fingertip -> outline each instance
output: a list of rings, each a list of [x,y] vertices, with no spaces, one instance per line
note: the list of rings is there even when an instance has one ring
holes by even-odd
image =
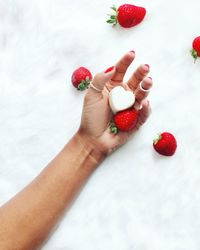
[[[136,54],[134,50],[131,50],[131,52],[130,50],[128,54],[132,56],[133,57],[134,56],[135,58],[135,54]]]
[[[132,50],[127,53],[128,57],[132,59],[133,61],[135,57],[135,52],[136,51]]]
[[[123,59],[124,58],[126,62],[126,63],[130,65],[135,58],[135,52],[136,51],[132,50],[128,52],[124,55]]]
[[[152,88],[153,83],[151,78],[148,77],[146,78],[142,81],[140,85],[140,89],[145,92],[150,90],[151,86]]]
[[[135,51],[133,50],[131,51],[130,51],[123,56],[122,58],[124,62],[124,65],[125,63],[128,67],[129,66],[135,58]]]
[[[107,80],[107,81],[111,79],[113,79],[111,78],[115,75],[116,71],[116,66],[112,66],[110,67],[103,72],[102,74]]]
[[[148,115],[148,117],[151,113],[151,106],[149,100],[145,99],[144,100],[143,99],[141,103],[142,107],[142,112]]]
[[[96,74],[93,79],[93,83],[95,83],[95,85],[103,85],[111,79],[112,79],[112,78],[116,71],[116,66],[112,66],[108,68],[104,71],[102,71]]]
[[[149,64],[142,64],[140,67],[144,70],[142,71],[149,72],[150,71],[150,67]]]
[[[115,66],[112,66],[108,68],[104,71],[104,73],[108,73],[113,71],[115,68]]]

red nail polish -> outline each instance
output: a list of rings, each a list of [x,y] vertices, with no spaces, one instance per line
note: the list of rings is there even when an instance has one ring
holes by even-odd
[[[148,71],[150,67],[149,64],[145,64],[145,65],[148,69]]]
[[[135,54],[135,51],[133,50],[129,51],[134,54]]]
[[[106,73],[107,73],[113,70],[114,68],[114,66],[112,66],[110,67],[103,72]]]

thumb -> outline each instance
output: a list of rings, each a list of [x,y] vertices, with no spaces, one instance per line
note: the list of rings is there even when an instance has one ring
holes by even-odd
[[[103,90],[105,85],[108,81],[112,79],[112,78],[115,73],[116,69],[114,66],[109,68],[106,71],[99,73],[96,74],[93,79],[91,83],[91,85],[90,89],[92,89],[94,91],[98,91],[96,92]],[[97,90],[94,89],[96,88],[98,89],[98,90]]]

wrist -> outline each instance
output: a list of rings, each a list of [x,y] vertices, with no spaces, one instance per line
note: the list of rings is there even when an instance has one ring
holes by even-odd
[[[87,135],[81,131],[79,130],[75,135],[74,137],[77,142],[81,145],[88,154],[90,159],[94,162],[94,164],[98,165],[106,158],[107,154],[102,150],[100,146],[95,139]]]

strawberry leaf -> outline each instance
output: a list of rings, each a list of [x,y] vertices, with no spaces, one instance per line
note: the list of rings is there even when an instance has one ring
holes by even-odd
[[[111,8],[114,12],[114,14],[108,14],[110,18],[110,20],[109,18],[106,22],[113,25],[114,26],[118,23],[117,16],[118,16],[118,12],[116,6],[113,5]]]
[[[114,20],[109,20],[111,19],[107,20],[106,22],[111,24],[115,22]]]
[[[88,76],[87,76],[85,80],[82,80],[80,84],[79,84],[77,89],[81,91],[83,91],[88,88],[91,81]]]
[[[111,15],[110,18],[110,19],[114,19],[115,21],[116,17],[115,15]]]
[[[110,8],[116,12],[117,10],[116,6],[114,5],[111,7]]]

